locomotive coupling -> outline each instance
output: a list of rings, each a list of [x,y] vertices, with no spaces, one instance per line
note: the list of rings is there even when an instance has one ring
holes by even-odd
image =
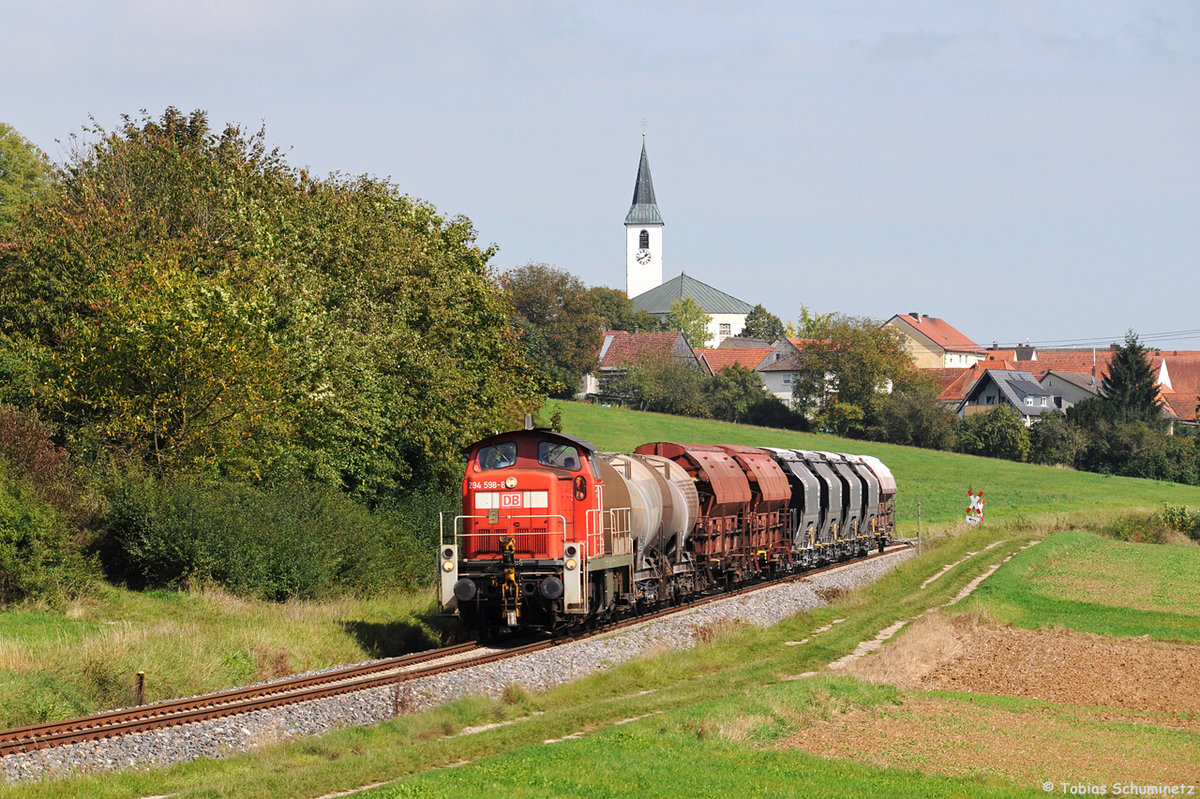
[[[509,626],[517,626],[520,613],[520,587],[516,578],[515,555],[515,538],[501,538],[503,578],[501,589],[502,608]]]

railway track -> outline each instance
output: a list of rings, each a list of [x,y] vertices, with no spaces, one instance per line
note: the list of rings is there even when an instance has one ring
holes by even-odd
[[[53,722],[0,731],[0,756],[129,734],[219,718],[402,683],[414,679],[516,657],[564,643],[625,628],[710,603],[872,559],[909,547],[905,544],[894,544],[881,553],[786,576],[776,580],[751,584],[737,589],[702,597],[680,605],[624,619],[615,624],[553,640],[546,639],[504,647],[494,647],[468,643],[285,680],[188,699],[166,701],[58,722]]]

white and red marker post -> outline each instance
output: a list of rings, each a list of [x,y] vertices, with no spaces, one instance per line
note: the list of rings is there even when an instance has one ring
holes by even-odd
[[[969,505],[966,512],[966,522],[970,524],[977,524],[983,521],[984,503],[984,498],[982,490],[976,494],[968,490]]]

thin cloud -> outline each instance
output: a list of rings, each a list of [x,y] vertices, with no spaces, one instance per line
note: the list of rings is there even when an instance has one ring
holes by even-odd
[[[906,63],[931,61],[960,40],[960,36],[923,32],[885,32],[868,51],[868,58],[873,61],[884,63]]]

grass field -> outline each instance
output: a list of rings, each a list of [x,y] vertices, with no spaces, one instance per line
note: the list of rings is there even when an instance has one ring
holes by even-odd
[[[1053,536],[1041,545],[1018,554],[1010,564],[983,584],[964,606],[966,611],[986,613],[1002,622],[1024,627],[1063,627],[1083,632],[1122,637],[1147,636],[1158,640],[1200,643],[1200,547],[1139,544],[1108,540],[1089,534],[1073,532]]]
[[[1088,749],[1100,764],[1121,763],[1126,751],[1156,751],[1184,763],[1200,748],[1195,722],[1143,711],[1103,711],[1029,699],[876,685],[848,676],[792,677],[819,670],[891,625],[949,601],[1010,554],[1014,557],[953,611],[997,623],[1195,643],[1200,548],[1119,543],[1079,531],[1119,511],[1154,511],[1164,502],[1200,507],[1200,489],[809,435],[561,403],[564,430],[613,451],[656,440],[770,444],[875,454],[889,464],[901,485],[902,534],[912,534],[918,496],[926,529],[941,534],[925,552],[873,586],[767,630],[722,628],[710,645],[642,660],[547,693],[530,696],[515,690],[506,703],[471,698],[369,729],[346,730],[317,739],[275,745],[250,755],[147,772],[78,778],[49,784],[0,788],[0,795],[130,797],[157,795],[311,797],[383,783],[362,796],[797,796],[1046,796],[1040,785],[969,747],[984,734],[981,718],[993,729],[1031,730],[1023,738],[1045,751],[1055,742],[1032,735],[1038,718],[1052,718],[1054,735]],[[7,659],[0,694],[11,695],[62,668],[87,672],[74,655],[106,639],[125,639],[117,650],[126,670],[148,658],[195,660],[215,670],[267,666],[283,651],[291,668],[308,668],[311,660],[354,660],[381,643],[430,634],[419,599],[323,605],[239,603],[218,595],[115,593],[103,603],[74,609],[69,616],[28,612],[0,616],[0,658]],[[986,491],[988,520],[978,529],[966,530],[960,521],[967,487]],[[833,733],[861,728],[883,731],[900,729],[896,744],[847,744]],[[799,744],[819,732],[831,736],[828,750],[809,751]],[[938,742],[938,749],[904,747],[909,740]],[[124,688],[126,675],[114,671],[105,678]],[[504,725],[467,735],[469,728],[496,723]],[[836,618],[844,621],[817,635]]]
[[[0,613],[0,728],[66,718],[133,704],[135,673],[145,671],[147,701],[195,695],[312,669],[403,653],[437,645],[442,635],[431,618],[435,609],[432,591],[420,596],[277,603],[241,600],[220,592],[134,592],[114,588],[70,606],[65,612],[29,609]]]
[[[1200,487],[1104,475],[894,445],[648,413],[575,402],[553,402],[544,413],[547,417],[554,408],[561,412],[563,432],[586,439],[605,451],[630,451],[641,443],[662,440],[695,443],[722,443],[796,448],[875,455],[885,462],[895,475],[899,486],[898,511],[902,534],[913,535],[919,502],[923,524],[944,524],[964,519],[968,490],[985,492],[985,517],[993,520],[1055,522],[1074,526],[1094,521],[1112,511],[1157,510],[1166,502],[1200,508]]]

